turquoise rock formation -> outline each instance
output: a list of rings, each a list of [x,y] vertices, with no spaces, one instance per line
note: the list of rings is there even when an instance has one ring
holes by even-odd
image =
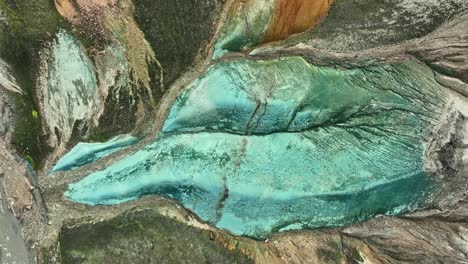
[[[99,92],[96,78],[92,62],[86,55],[77,41],[64,30],[60,30],[50,48],[43,51],[43,61],[41,67],[41,75],[39,83],[39,90],[43,101],[42,106],[43,115],[52,134],[51,141],[52,145],[59,145],[56,143],[66,143],[72,134],[75,123],[78,120],[89,122],[98,109],[99,101]]]
[[[53,168],[52,172],[71,170],[75,169],[84,165],[95,161],[99,159],[107,156],[113,153],[131,145],[137,142],[139,140],[137,138],[130,135],[122,135],[113,138],[107,142],[87,143],[79,143],[69,152],[59,160]]]
[[[301,58],[294,57],[268,61],[240,60],[218,63],[190,85],[173,106],[160,137],[153,143],[100,171],[94,172],[82,180],[70,185],[65,195],[71,200],[92,205],[103,204],[117,204],[151,194],[164,195],[177,200],[200,216],[205,221],[236,234],[264,238],[273,232],[292,229],[339,226],[379,214],[397,214],[428,204],[427,196],[436,185],[424,170],[425,139],[438,118],[437,114],[445,102],[445,95],[427,67],[412,62],[347,70],[313,66]]]
[[[178,99],[164,125],[163,132],[212,130],[232,132],[242,134],[261,134],[277,132],[292,132],[326,126],[340,126],[348,127],[365,124],[369,125],[376,122],[375,118],[379,115],[383,118],[376,127],[390,128],[397,133],[401,133],[414,139],[418,137],[418,125],[424,125],[431,120],[433,112],[441,102],[437,84],[431,79],[421,78],[421,76],[431,76],[430,70],[417,64],[390,65],[352,70],[337,70],[333,68],[312,66],[299,57],[278,60],[257,62],[249,61],[222,62],[212,67],[189,87]],[[426,96],[419,90],[427,86]]]

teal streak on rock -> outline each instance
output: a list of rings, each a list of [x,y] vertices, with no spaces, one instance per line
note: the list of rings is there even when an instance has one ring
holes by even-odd
[[[224,25],[220,35],[216,42],[213,55],[213,59],[217,59],[230,52],[240,52],[246,49],[251,48],[261,43],[267,30],[275,8],[276,2],[275,0],[258,0],[254,1],[250,1],[246,4],[234,4],[238,8],[230,11],[232,12]]]
[[[97,143],[79,143],[68,153],[60,159],[52,169],[52,173],[59,171],[73,170],[79,167],[92,162],[109,155],[124,148],[137,142],[139,140],[133,136],[127,135],[122,135],[113,138],[107,142]]]
[[[291,229],[339,226],[379,214],[397,214],[427,205],[427,196],[435,186],[432,180],[424,171],[423,158],[425,150],[423,141],[439,118],[436,114],[445,102],[444,95],[426,67],[413,63],[373,67],[357,70],[339,70],[312,66],[299,57],[287,59],[255,62],[242,60],[217,64],[190,85],[174,105],[163,129],[164,133],[153,143],[113,164],[102,171],[95,172],[78,182],[70,185],[65,195],[71,200],[92,205],[121,203],[150,194],[164,195],[177,200],[200,216],[205,221],[236,234],[264,238],[273,232]]]

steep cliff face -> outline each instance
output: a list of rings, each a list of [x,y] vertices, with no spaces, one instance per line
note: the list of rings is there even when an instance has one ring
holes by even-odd
[[[468,132],[468,1],[346,0],[226,0],[30,0],[0,0],[0,207],[22,220],[22,234],[11,229],[0,233],[0,260],[46,263],[99,263],[110,260],[121,263],[254,263],[465,263],[468,258],[467,244]],[[14,227],[11,215],[1,213],[0,220]]]

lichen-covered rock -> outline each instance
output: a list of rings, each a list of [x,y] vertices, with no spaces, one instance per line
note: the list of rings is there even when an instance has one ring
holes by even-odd
[[[162,70],[153,50],[133,18],[134,8],[131,1],[109,1],[105,2],[95,1],[72,1],[64,0],[55,2],[58,11],[70,23],[85,46],[94,64],[94,70],[98,81],[99,101],[99,106],[93,118],[94,124],[88,133],[78,133],[71,145],[76,144],[84,136],[91,139],[106,140],[118,134],[133,132],[141,127],[146,116],[152,114],[159,95],[163,89],[162,83],[163,75]]]
[[[97,81],[92,63],[81,48],[78,42],[70,35],[62,30],[57,35],[56,39],[52,44],[50,48],[42,52],[41,76],[38,83],[38,90],[41,101],[42,116],[47,124],[50,137],[50,146],[58,148],[63,148],[70,138],[77,121],[81,121],[86,125],[90,125],[93,117],[98,110],[99,98],[99,94]]]
[[[61,16],[68,21],[93,63],[93,71],[97,78],[98,94],[91,125],[85,117],[73,129],[70,137],[62,140],[72,146],[82,140],[102,141],[121,133],[140,133],[150,127],[147,121],[151,119],[163,94],[181,73],[193,66],[196,59],[206,52],[204,45],[208,44],[213,33],[217,16],[221,6],[217,1],[191,1],[182,3],[171,1],[79,1],[59,0],[54,3]],[[181,16],[183,20],[173,20],[177,16]],[[174,14],[168,14],[168,10],[172,10]],[[192,44],[186,45],[189,40]]]

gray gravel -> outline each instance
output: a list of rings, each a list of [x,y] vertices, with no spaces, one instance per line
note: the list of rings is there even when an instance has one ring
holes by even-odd
[[[0,237],[0,264],[23,264],[30,263],[27,251],[21,235],[18,222],[8,209],[3,188],[2,179],[0,178]]]

